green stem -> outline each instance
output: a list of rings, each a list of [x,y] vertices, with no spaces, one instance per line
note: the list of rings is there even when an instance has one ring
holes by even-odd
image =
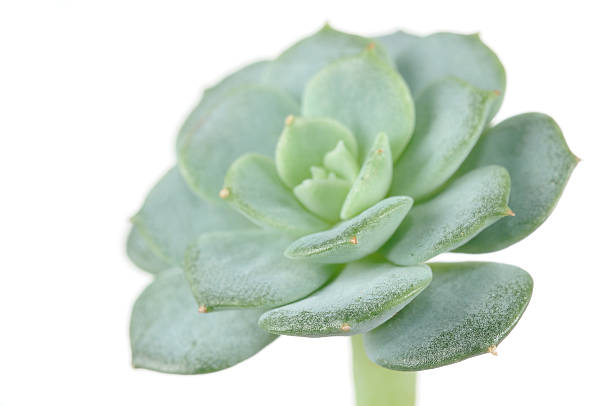
[[[353,371],[357,406],[414,406],[416,401],[416,373],[395,371],[380,367],[368,359],[363,344],[363,340],[361,335],[356,335],[351,337],[353,353]]]

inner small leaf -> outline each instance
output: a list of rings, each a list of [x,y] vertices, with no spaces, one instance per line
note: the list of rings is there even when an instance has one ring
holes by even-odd
[[[298,200],[309,210],[322,218],[331,222],[335,222],[339,220],[340,210],[351,186],[350,182],[338,178],[332,174],[326,179],[307,179],[294,188],[294,193]]]
[[[356,178],[359,171],[359,167],[356,159],[346,147],[343,141],[339,141],[335,148],[327,153],[324,158],[324,165],[326,169],[351,182]]]

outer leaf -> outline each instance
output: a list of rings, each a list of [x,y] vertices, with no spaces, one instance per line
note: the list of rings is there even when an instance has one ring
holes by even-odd
[[[163,372],[181,374],[192,374],[212,372],[230,367],[252,356],[276,338],[257,327],[257,321],[261,313],[257,310],[240,310],[214,313],[205,315],[198,313],[196,304],[180,268],[161,273],[153,283],[146,288],[134,305],[130,327],[130,331],[133,365],[138,368],[145,368]]]
[[[436,82],[426,88],[417,99],[416,105],[417,125],[411,142],[396,164],[392,188],[392,194],[412,196],[417,201],[430,195],[446,182],[459,167],[476,143],[486,124],[491,105],[497,97],[494,93],[481,91],[461,80],[454,78],[450,78]]]
[[[199,127],[180,139],[177,147],[179,166],[188,183],[192,189],[205,198],[216,199],[223,183],[223,177],[232,162],[247,151],[272,156],[278,135],[281,131],[285,117],[297,111],[298,107],[289,96],[272,88],[256,87],[252,86],[235,90],[229,94],[210,111]]]
[[[305,236],[292,243],[284,252],[287,257],[295,259],[307,259],[314,262],[327,263],[346,263],[363,258],[373,253],[380,248],[395,231],[412,206],[412,198],[405,196],[395,196],[383,200],[350,220],[345,221],[326,231]]]
[[[314,264],[291,260],[283,256],[283,250],[291,242],[276,233],[260,230],[242,232],[204,233],[187,252],[185,262],[185,273],[199,306],[207,311],[220,308],[243,307],[270,308],[286,304],[302,298],[319,288],[335,274],[336,266]]]
[[[409,50],[420,38],[420,37],[399,30],[389,34],[373,38],[377,41],[384,47],[393,61],[397,61],[399,56]]]
[[[386,196],[392,181],[393,169],[393,164],[388,137],[383,132],[376,137],[358,175],[346,197],[339,217],[345,220],[358,214],[382,199]]]
[[[407,304],[427,286],[431,280],[431,271],[428,266],[401,267],[371,260],[349,264],[339,277],[324,288],[306,299],[269,311],[262,316],[259,322],[260,326],[270,332],[277,334],[294,335],[312,337],[359,334],[370,330],[386,321]]]
[[[417,95],[431,84],[445,77],[453,76],[464,80],[478,88],[490,91],[497,91],[501,94],[494,104],[489,114],[489,120],[497,113],[502,102],[506,84],[506,76],[504,68],[498,58],[480,39],[478,35],[462,35],[450,33],[437,33],[419,39],[410,47],[408,52],[402,53],[397,60],[398,69],[408,84],[413,94]]]
[[[313,118],[289,117],[277,145],[275,161],[279,176],[288,187],[293,188],[309,177],[312,166],[322,166],[327,153],[334,149],[340,140],[347,148],[356,157],[358,149],[356,140],[348,128],[336,121],[324,118]]]
[[[146,271],[154,274],[171,267],[168,263],[158,256],[151,248],[135,227],[132,227],[129,233],[126,250],[127,250],[127,254],[131,261],[140,268]]]
[[[264,70],[270,62],[266,61],[259,61],[246,66],[226,77],[214,86],[205,90],[203,98],[187,118],[185,122],[179,131],[177,145],[180,144],[182,139],[198,129],[206,118],[209,112],[229,94],[235,89],[249,85],[253,85],[262,83],[261,77]]]
[[[322,29],[313,35],[300,41],[285,51],[270,65],[265,74],[265,79],[275,86],[285,89],[293,95],[296,99],[300,99],[305,85],[312,76],[331,62],[343,57],[352,56],[357,54],[375,41],[370,39],[337,31],[326,24]],[[383,48],[377,47],[376,52],[381,58],[388,60],[388,56]]]
[[[422,204],[417,204],[408,214],[396,232],[382,249],[383,255],[392,262],[404,265],[418,264],[457,247],[474,237],[479,232],[501,218],[513,214],[507,205],[511,189],[511,181],[508,172],[502,167],[493,165],[476,169],[454,181],[438,196]]]
[[[517,267],[503,264],[483,262],[429,264],[433,271],[433,281],[427,289],[389,321],[364,336],[366,351],[370,359],[386,368],[400,370],[421,370],[439,367],[466,359],[470,357],[488,352],[491,346],[496,346],[506,337],[519,320],[530,299],[533,283],[528,273]]]
[[[339,219],[340,211],[351,186],[348,181],[333,176],[326,179],[307,179],[294,188],[294,194],[301,203],[312,212],[324,219],[336,223]]]
[[[519,241],[531,233],[543,223],[553,210],[578,160],[570,151],[557,124],[548,116],[537,113],[527,113],[510,118],[489,130],[480,140],[460,170],[460,174],[483,165],[497,164],[506,167],[512,178],[512,188],[509,204],[517,216],[503,219],[482,232],[456,251],[471,253],[479,253],[500,250]]]
[[[312,117],[320,116],[333,118],[348,126],[353,132],[359,143],[361,161],[380,132],[385,132],[389,138],[394,160],[398,158],[410,139],[414,128],[414,107],[410,91],[401,77],[389,64],[379,58],[373,50],[367,50],[356,57],[343,59],[331,64],[322,70],[308,83],[304,95],[302,109],[304,115]]]
[[[229,204],[257,224],[264,227],[277,229],[295,235],[303,235],[314,231],[318,231],[330,227],[327,223],[306,211],[298,202],[292,193],[282,183],[277,174],[272,160],[264,156],[253,154],[247,154],[235,161],[227,172],[224,189],[229,193],[226,199]]]
[[[191,191],[182,178],[177,168],[172,168],[155,186],[148,195],[141,209],[131,220],[154,253],[170,264],[182,264],[185,250],[200,234],[206,232],[224,230],[239,230],[253,227],[244,217],[224,205],[216,205],[202,200]]]

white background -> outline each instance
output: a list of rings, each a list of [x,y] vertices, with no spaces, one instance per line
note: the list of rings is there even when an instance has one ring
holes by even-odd
[[[502,252],[477,257],[520,265],[532,274],[536,283],[532,301],[519,325],[499,348],[499,357],[481,356],[452,366],[420,373],[420,405],[578,405],[611,405],[609,369],[610,311],[611,180],[611,28],[604,2],[557,2],[480,1],[317,2],[266,2],[46,1],[4,1],[0,7],[0,264],[0,405],[106,405],[110,404],[183,405],[350,405],[352,401],[349,342],[345,338],[319,339],[281,338],[245,363],[214,375],[176,376],[131,369],[127,329],[131,305],[150,277],[129,264],[122,250],[129,220],[154,182],[174,161],[174,135],[205,87],[229,71],[257,58],[271,57],[302,36],[317,30],[327,20],[336,28],[373,36],[400,27],[421,35],[440,30],[476,32],[500,55],[508,74],[508,91],[498,120],[524,111],[544,111],[558,120],[573,151],[582,159],[552,217],[530,238]]]

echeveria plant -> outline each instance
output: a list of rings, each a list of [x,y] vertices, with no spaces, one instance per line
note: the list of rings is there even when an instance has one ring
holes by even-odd
[[[489,125],[503,99],[506,82],[505,71],[495,54],[475,35],[440,33],[421,38],[401,32],[373,39],[342,33],[327,26],[291,47],[274,60],[250,64],[209,89],[181,129],[177,141],[178,165],[159,180],[134,218],[127,252],[136,265],[156,275],[134,305],[130,330],[134,366],[170,373],[187,374],[214,372],[248,359],[280,335],[315,337],[352,336],[357,400],[360,405],[397,405],[414,403],[414,374],[407,372],[439,367],[483,353],[492,352],[517,323],[531,298],[532,278],[516,266],[488,262],[426,263],[444,252],[483,253],[503,249],[532,233],[549,216],[578,160],[569,150],[558,126],[546,114],[526,113]]]

